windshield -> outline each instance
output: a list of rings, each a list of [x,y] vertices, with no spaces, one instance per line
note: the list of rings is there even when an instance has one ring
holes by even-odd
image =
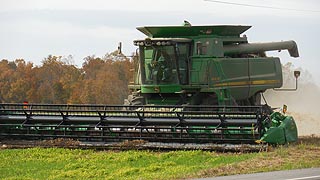
[[[152,46],[142,47],[140,46],[141,65],[142,69],[142,78],[143,84],[175,84],[179,83],[178,78],[176,66],[176,58],[175,47],[173,46]]]

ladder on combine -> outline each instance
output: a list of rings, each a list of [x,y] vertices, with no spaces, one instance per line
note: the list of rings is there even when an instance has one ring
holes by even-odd
[[[0,104],[0,137],[12,139],[40,139],[69,138],[81,141],[88,141],[119,142],[126,140],[142,140],[148,142],[181,143],[213,143],[250,144],[260,139],[263,134],[263,122],[268,119],[261,106],[232,107],[204,106],[141,106],[87,105],[59,105],[37,104]]]

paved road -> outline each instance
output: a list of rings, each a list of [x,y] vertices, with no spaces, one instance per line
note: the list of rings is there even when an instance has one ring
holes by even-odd
[[[311,168],[309,169],[302,169],[294,170],[282,171],[278,171],[263,173],[249,174],[241,175],[227,176],[211,178],[207,178],[199,179],[200,180],[320,180],[320,168]]]

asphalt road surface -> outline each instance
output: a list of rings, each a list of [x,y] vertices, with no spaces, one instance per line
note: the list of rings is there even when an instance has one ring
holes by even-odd
[[[289,170],[285,171],[278,171],[262,173],[250,174],[241,175],[225,176],[212,178],[208,178],[198,179],[199,180],[320,180],[320,168],[312,168],[308,169]]]

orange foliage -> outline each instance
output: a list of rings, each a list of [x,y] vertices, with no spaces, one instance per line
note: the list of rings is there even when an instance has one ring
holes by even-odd
[[[102,58],[97,58],[93,56],[86,57],[81,69],[69,63],[70,59],[54,56],[49,56],[43,60],[41,66],[35,66],[31,63],[26,63],[23,59],[19,59],[13,62],[6,60],[0,61],[0,101],[3,103],[20,103],[27,101],[30,103],[49,103],[53,104],[60,103],[85,104],[122,104],[128,93],[128,85],[131,74],[129,70],[131,65],[131,60],[123,56],[115,56],[115,53],[111,53]]]

